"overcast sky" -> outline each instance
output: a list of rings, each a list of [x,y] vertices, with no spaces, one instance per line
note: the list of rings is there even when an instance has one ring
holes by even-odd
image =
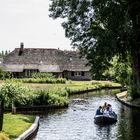
[[[14,50],[14,48],[18,48],[20,44],[20,42],[24,42],[24,47],[27,48],[59,48],[63,50],[66,49],[71,49],[70,43],[69,39],[65,38],[65,34],[63,29],[61,26],[61,21],[56,19],[56,20],[49,18],[49,10],[48,12],[49,4],[49,0],[0,0],[0,51],[5,50]]]

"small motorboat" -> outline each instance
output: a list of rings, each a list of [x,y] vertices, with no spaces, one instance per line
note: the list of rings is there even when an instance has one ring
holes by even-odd
[[[94,119],[95,123],[112,123],[117,122],[117,115],[114,111],[111,115],[95,115]]]

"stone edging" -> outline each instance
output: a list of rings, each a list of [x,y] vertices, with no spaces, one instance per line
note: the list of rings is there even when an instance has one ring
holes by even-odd
[[[136,108],[140,109],[140,105],[132,104],[126,101],[125,99],[126,97],[124,96],[127,96],[127,92],[124,92],[116,94],[116,97],[118,100],[119,101],[123,104],[127,106],[132,108]],[[122,97],[121,94],[123,93],[124,93]]]
[[[29,129],[28,129],[16,139],[14,140],[28,140],[35,134],[38,129],[39,125],[39,118],[40,120],[39,116],[37,116],[34,122]]]

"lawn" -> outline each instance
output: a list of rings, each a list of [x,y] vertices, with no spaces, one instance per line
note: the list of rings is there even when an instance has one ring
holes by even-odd
[[[4,114],[4,120],[3,131],[4,132],[0,133],[0,140],[13,140],[16,138],[25,131],[31,126],[35,119],[35,117],[30,115],[21,115],[19,114],[13,115],[10,113],[6,114]],[[5,139],[2,138],[5,137]],[[8,138],[9,136],[9,139]]]
[[[109,87],[114,86],[120,86],[120,84],[111,82],[109,81],[98,81],[94,80],[92,81],[68,81],[64,84],[46,84],[30,83],[23,83],[26,87],[36,89],[60,89],[69,88],[76,91],[79,90],[91,89],[95,88],[99,86],[111,86]]]

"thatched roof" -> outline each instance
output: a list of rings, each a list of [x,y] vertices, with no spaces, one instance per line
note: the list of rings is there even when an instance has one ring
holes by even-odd
[[[29,48],[17,48],[9,54],[4,58],[3,65],[5,71],[17,72],[21,72],[25,69],[37,69],[41,72],[61,72],[65,70],[70,71],[89,71],[90,67],[86,67],[87,61],[85,58],[80,58],[80,56],[78,52],[74,51],[64,51],[56,49]]]

